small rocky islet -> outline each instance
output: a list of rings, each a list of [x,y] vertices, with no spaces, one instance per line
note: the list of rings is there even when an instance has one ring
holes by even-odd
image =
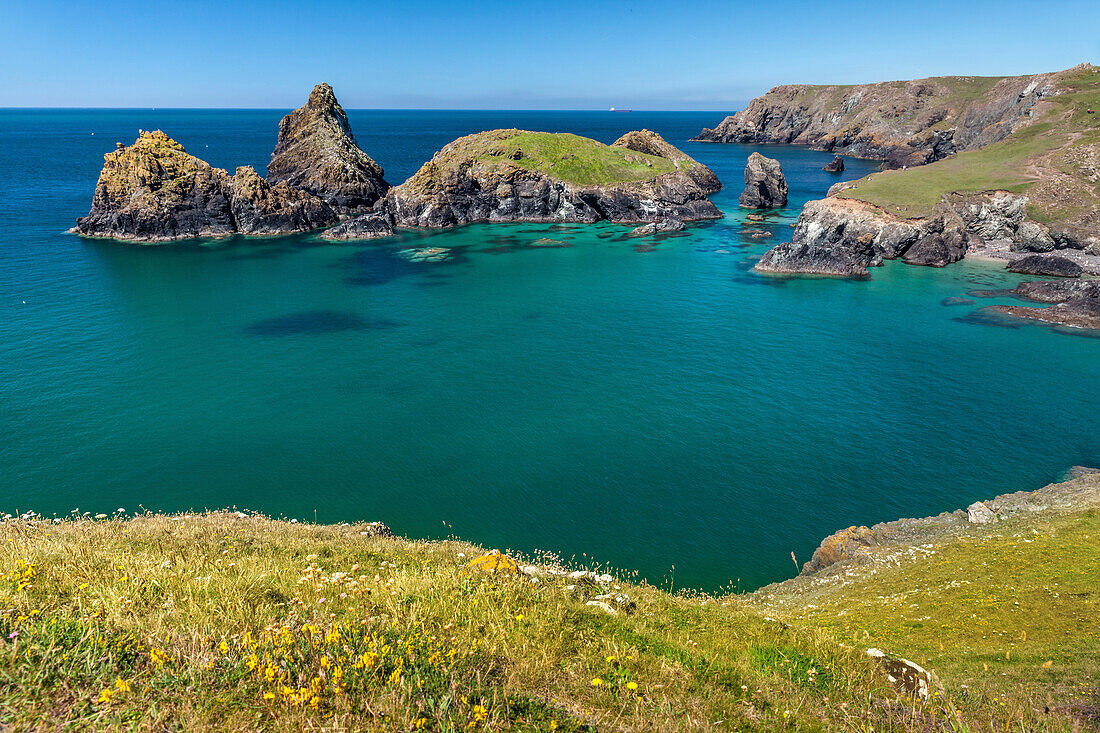
[[[163,242],[188,238],[283,234],[327,228],[322,237],[336,241],[392,235],[394,227],[442,228],[477,222],[531,222],[653,224],[656,231],[674,231],[685,222],[720,218],[722,214],[707,196],[722,188],[716,174],[649,130],[631,131],[609,146],[578,135],[497,129],[460,138],[442,149],[405,183],[391,188],[380,165],[357,146],[346,114],[328,84],[318,84],[305,105],[284,116],[265,180],[251,167],[240,168],[233,176],[191,155],[163,132],[141,132],[136,142],[107,154],[88,216],[78,219],[75,234],[145,242]]]

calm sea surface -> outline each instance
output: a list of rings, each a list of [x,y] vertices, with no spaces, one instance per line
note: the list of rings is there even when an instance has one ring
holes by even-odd
[[[658,240],[650,252],[616,226],[481,225],[366,244],[333,245],[309,236],[154,246],[82,241],[64,231],[88,210],[103,154],[145,129],[162,129],[217,167],[266,166],[282,111],[0,110],[0,511],[56,512],[239,507],[313,521],[382,520],[414,538],[456,535],[490,546],[592,558],[680,586],[749,588],[790,575],[826,534],[845,526],[950,510],[995,493],[1038,488],[1075,463],[1100,463],[1100,341],[1036,326],[1004,329],[967,319],[977,306],[941,304],[974,288],[1012,287],[1019,279],[994,265],[963,263],[939,270],[889,263],[866,282],[769,279],[749,272],[754,257],[786,237],[802,203],[821,196],[836,178],[819,170],[832,156],[796,148],[769,147],[791,182],[791,207],[763,227],[746,221],[735,203],[749,147],[687,143],[686,139],[722,114],[366,111],[349,113],[360,145],[399,183],[440,147],[459,135],[500,127],[572,132],[610,142],[627,130],[648,127],[712,167],[729,187],[714,198],[728,218]],[[449,262],[411,262],[400,251],[417,245],[453,248]],[[874,165],[850,160],[846,179],[865,175]],[[750,239],[743,231],[762,228],[774,238]],[[531,247],[543,237],[566,246]]]

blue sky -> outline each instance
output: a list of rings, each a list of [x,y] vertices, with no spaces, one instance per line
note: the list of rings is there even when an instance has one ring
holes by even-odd
[[[313,0],[309,2],[259,1],[0,0],[0,106],[213,107],[297,107],[315,82],[329,81],[347,108],[599,109],[613,106],[640,109],[728,109],[780,82],[848,83],[949,74],[1017,74],[1056,70],[1085,61],[1100,62],[1100,2],[850,2],[697,2],[690,0],[619,2],[482,2]]]

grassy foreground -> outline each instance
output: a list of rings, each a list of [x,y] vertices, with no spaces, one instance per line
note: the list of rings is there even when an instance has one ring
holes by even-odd
[[[1064,575],[1066,595],[1050,611],[1065,620],[1048,634],[1028,631],[1036,652],[1019,656],[1022,666],[997,665],[1009,685],[1021,675],[1058,677],[1055,688],[1031,688],[1023,696],[966,693],[960,682],[987,688],[976,667],[987,655],[956,665],[937,653],[937,638],[958,648],[1003,627],[1002,621],[974,625],[959,616],[961,608],[992,614],[1003,590],[985,585],[989,546],[967,545],[923,579],[877,577],[842,604],[855,614],[846,620],[822,604],[811,623],[788,612],[785,620],[746,597],[673,596],[643,583],[586,581],[544,572],[537,582],[503,562],[495,573],[468,566],[483,551],[460,541],[420,542],[373,536],[369,525],[308,525],[223,512],[173,517],[154,515],[92,521],[6,520],[0,525],[0,730],[74,729],[245,730],[975,730],[1071,729],[1085,720],[1057,703],[1068,691],[1085,700],[1089,654],[1097,650],[1094,610],[1098,562],[1096,517],[1066,518],[1075,543],[1049,559]],[[862,650],[871,644],[920,656],[945,678],[945,689],[925,705],[897,696]],[[927,582],[929,592],[949,578],[966,578],[975,598],[926,603],[923,622],[871,623],[880,610],[874,599]],[[1034,570],[1023,560],[1012,582],[1020,598],[1052,585],[1045,566]],[[1055,654],[1055,643],[1066,651],[1047,669],[1037,662]],[[592,601],[619,608],[614,615]],[[950,623],[950,633],[928,631]]]

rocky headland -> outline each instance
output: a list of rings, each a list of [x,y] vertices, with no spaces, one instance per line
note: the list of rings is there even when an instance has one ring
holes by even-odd
[[[342,216],[367,212],[391,187],[384,179],[384,169],[357,146],[345,112],[338,102],[330,85],[323,83],[314,87],[306,104],[287,115],[280,121],[278,140],[267,168],[267,178],[271,183],[284,182],[322,198]]]
[[[705,128],[694,140],[727,143],[780,143],[797,144],[863,158],[883,159],[887,167],[896,168],[926,164],[961,151],[976,149],[1003,139],[1029,121],[1038,102],[1059,92],[1063,72],[1015,77],[942,77],[857,85],[782,85],[753,100],[746,108],[724,119],[715,129]]]
[[[106,154],[89,214],[79,219],[73,231],[84,236],[101,237],[148,242],[161,242],[193,237],[222,237],[234,234],[262,235],[281,234],[311,230],[336,223],[337,215],[327,203],[313,195],[282,182],[273,185],[262,178],[250,167],[239,168],[233,176],[187,153],[183,146],[160,131],[141,131],[134,144],[126,146],[119,143],[116,150]]]
[[[410,179],[389,191],[377,207],[395,226],[440,228],[476,222],[583,222],[647,223],[670,219],[686,221],[720,218],[722,214],[706,196],[719,185],[712,172],[650,131],[633,132],[611,146],[572,134],[532,132],[512,129],[491,131],[463,137],[444,147]]]
[[[1051,305],[1044,307],[1005,305],[989,306],[992,311],[1016,317],[1039,321],[1057,325],[1094,330],[1100,330],[1100,280],[1061,279],[1022,282],[1010,293],[1022,299]],[[976,295],[1003,295],[1000,291],[980,292]]]

